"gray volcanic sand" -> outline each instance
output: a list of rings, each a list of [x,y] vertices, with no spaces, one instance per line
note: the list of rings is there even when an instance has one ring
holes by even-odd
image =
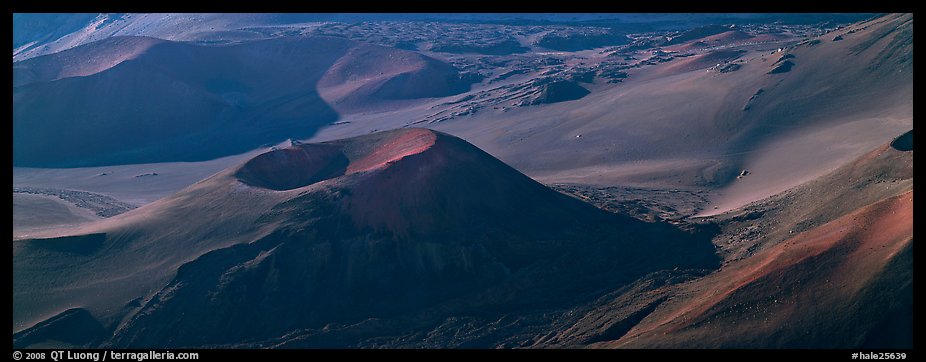
[[[617,46],[566,52],[538,48],[541,32],[513,38],[531,50],[492,57],[460,50],[411,53],[388,48],[351,45],[314,73],[317,84],[300,84],[335,117],[315,125],[309,141],[336,141],[320,144],[280,144],[208,161],[151,163],[64,169],[14,168],[14,187],[94,192],[140,207],[102,220],[89,209],[45,195],[14,193],[14,332],[14,343],[34,346],[55,339],[52,331],[72,325],[119,346],[173,345],[252,347],[358,346],[381,347],[789,347],[908,346],[912,305],[912,14],[891,14],[808,38],[798,34],[748,34],[711,27],[658,51]],[[65,68],[43,56],[22,64],[20,82],[39,82],[44,89],[112,76],[119,66],[73,62]],[[137,71],[148,40],[127,41],[113,57]],[[485,76],[470,87],[450,64]],[[514,305],[512,314],[464,312]],[[565,97],[551,95],[549,84],[568,84]],[[556,41],[601,40],[594,34],[584,40],[568,34]],[[79,347],[96,343],[69,335]],[[420,126],[448,134],[419,129],[374,132]],[[277,319],[254,318],[256,309]],[[268,40],[256,35],[251,50]],[[224,53],[200,44],[197,51]],[[177,89],[167,81],[153,89]],[[181,71],[174,80],[189,81]]]
[[[17,193],[13,193],[13,223],[14,237],[19,233],[27,233],[31,231],[54,227],[61,227],[93,221],[101,218],[89,210],[78,207],[57,197],[52,196]]]

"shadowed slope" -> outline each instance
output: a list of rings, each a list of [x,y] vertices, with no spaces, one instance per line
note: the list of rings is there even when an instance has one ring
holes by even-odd
[[[629,347],[846,348],[866,346],[874,348],[912,348],[912,324],[897,321],[908,320],[912,309],[912,262],[913,228],[912,151],[901,151],[885,144],[827,175],[804,185],[750,206],[741,211],[720,216],[726,237],[717,241],[728,263],[712,275],[679,285],[673,293],[686,296],[665,303],[618,340],[597,345],[601,347]],[[744,236],[736,230],[755,230]]]
[[[630,347],[717,347],[752,348],[758,347],[793,348],[848,348],[862,346],[869,338],[883,341],[877,347],[912,348],[911,330],[902,328],[875,329],[894,314],[912,308],[912,203],[913,191],[909,191],[897,197],[873,204],[831,222],[798,235],[693,284],[689,289],[699,295],[672,312],[660,313],[611,346]]]
[[[83,305],[114,335],[106,344],[121,347],[217,345],[276,339],[306,328],[321,328],[330,323],[354,323],[371,318],[394,318],[409,314],[418,315],[409,327],[479,305],[484,312],[521,306],[537,308],[571,302],[578,294],[596,291],[601,285],[625,284],[637,276],[663,268],[711,268],[717,262],[711,246],[665,224],[650,224],[607,213],[547,188],[456,137],[423,129],[404,129],[318,144],[309,144],[271,151],[187,188],[176,195],[79,230],[80,234],[104,235],[100,242],[77,252],[40,247],[48,240],[19,240],[14,243],[14,313],[17,324],[26,328],[67,305]],[[73,285],[67,295],[60,294],[60,285]],[[56,263],[39,262],[52,257]]]
[[[64,167],[172,161],[198,161],[244,152],[265,144],[284,140],[309,138],[320,127],[335,121],[338,116],[316,89],[344,89],[354,104],[367,104],[455,94],[468,89],[469,84],[449,65],[413,52],[376,46],[333,37],[288,37],[221,46],[205,46],[144,38],[116,37],[14,64],[14,164],[18,166]],[[356,64],[364,65],[359,78],[342,77],[344,72],[357,71]],[[376,73],[374,78],[362,75]]]
[[[13,68],[13,87],[39,82],[48,82],[64,78],[84,76],[95,74],[142,55],[152,47],[165,41],[159,39],[144,37],[111,37],[91,46],[73,48],[51,56],[40,57],[25,61],[14,63]]]
[[[391,48],[372,46],[354,47],[333,65],[320,80],[318,85],[323,97],[339,111],[348,113],[377,106],[384,101],[449,96],[469,90],[469,82],[463,80],[458,72],[450,65],[414,52],[399,52]]]

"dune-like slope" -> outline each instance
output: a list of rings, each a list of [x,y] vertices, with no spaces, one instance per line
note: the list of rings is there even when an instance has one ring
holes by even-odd
[[[673,42],[664,48],[672,51],[687,52],[697,52],[714,47],[726,47],[747,42],[753,42],[768,41],[777,38],[774,34],[762,34],[758,36],[751,35],[745,32],[738,30],[730,30],[713,35],[695,39],[689,40],[685,42]]]
[[[743,103],[745,116],[738,127],[742,129],[731,141],[733,149],[750,152],[738,157],[742,168],[750,171],[750,175],[727,185],[715,199],[709,213],[723,212],[775,194],[830,172],[912,127],[912,33],[913,29],[912,14],[886,16],[848,27],[835,33],[849,33],[844,41],[832,42],[833,34],[826,34],[817,39],[797,46],[767,59],[767,69],[771,72],[787,62],[793,63],[788,72],[768,74],[761,94]]]
[[[359,109],[368,109],[379,101],[449,96],[469,90],[469,83],[463,81],[460,74],[450,65],[414,52],[398,52],[391,48],[367,46],[353,48],[333,65],[320,80],[318,86],[323,97],[337,109],[343,112],[349,112]]]
[[[134,59],[156,45],[164,42],[163,40],[146,37],[112,37],[104,40],[93,46],[80,47],[64,51],[53,56],[41,57],[29,61],[14,63],[13,70],[14,74],[13,85],[15,87],[31,83],[48,82],[64,78],[86,76],[92,75],[106,70],[128,60]]]
[[[640,318],[637,324],[609,342],[602,342],[596,347],[733,348],[912,348],[912,264],[913,230],[912,149],[898,148],[885,144],[831,173],[814,181],[734,213],[721,216],[722,237],[716,241],[727,261],[721,269],[706,277],[641,295],[643,300],[668,292],[677,297],[658,305]]]
[[[14,17],[14,40],[13,61],[19,61],[68,50],[82,45],[115,37],[148,37],[176,41],[196,41],[206,43],[232,43],[251,40],[271,38],[268,34],[253,28],[264,26],[274,26],[323,20],[332,14],[287,14],[253,13],[129,13],[77,14],[16,13]]]
[[[439,123],[433,127],[459,135],[540,181],[609,185],[615,184],[665,188],[692,187],[718,189],[703,215],[731,210],[826,174],[912,127],[912,14],[892,14],[861,23],[797,44],[774,44],[738,49],[713,49],[688,57],[677,57],[667,62],[626,70],[630,76],[618,85],[597,85],[581,100],[474,115],[464,121]],[[739,67],[734,71],[720,72],[716,65],[732,60]],[[771,72],[785,62],[793,63],[788,72]],[[842,41],[831,41],[836,34],[844,34]],[[737,179],[743,170],[750,175]]]
[[[913,137],[912,132],[912,14],[888,14],[802,41],[792,33],[747,33],[730,26],[708,26],[634,46],[666,45],[662,48],[585,50],[628,40],[609,33],[537,33],[565,52],[527,52],[496,60],[470,54],[419,53],[326,36],[269,36],[241,27],[261,17],[189,17],[170,22],[165,30],[203,18],[236,26],[210,34],[199,24],[177,38],[228,41],[187,43],[140,37],[112,37],[75,47],[89,39],[75,32],[52,45],[70,49],[32,58],[45,50],[23,43],[14,53],[31,59],[14,62],[14,165],[103,168],[14,168],[14,227],[27,227],[13,236],[13,341],[15,348],[202,348],[427,347],[776,348],[912,348]],[[608,210],[630,210],[672,220],[648,222],[602,210],[538,183],[557,183]],[[80,201],[108,197],[130,202],[117,215],[93,213]],[[118,17],[96,17],[107,34],[123,24]],[[661,204],[668,197],[692,194],[684,209]],[[469,91],[478,74],[503,73]],[[73,205],[50,197],[81,192]],[[408,126],[422,123],[439,131]]]
[[[88,312],[104,329],[92,343],[122,347],[227,345],[248,341],[253,346],[287,343],[294,346],[351,345],[358,339],[337,342],[296,339],[305,330],[320,329],[331,323],[357,323],[368,319],[411,318],[415,323],[389,327],[393,333],[438,322],[448,314],[471,309],[491,313],[496,310],[540,308],[571,303],[582,293],[594,293],[603,286],[619,285],[649,272],[666,268],[711,268],[717,263],[711,244],[665,224],[651,224],[608,213],[544,187],[457,137],[422,129],[404,129],[318,144],[301,144],[270,151],[191,186],[174,195],[129,212],[76,229],[68,234],[14,241],[14,342],[22,346],[48,342],[40,330],[54,330],[54,320],[70,320],[59,315],[75,308]],[[373,330],[367,338],[388,332]]]
[[[288,37],[228,45],[209,46],[131,37],[114,37],[61,52],[14,63],[14,87],[13,148],[15,166],[68,167],[172,161],[199,161],[244,152],[265,144],[310,137],[317,128],[337,120],[339,115],[320,94],[321,90],[350,88],[340,96],[350,95],[353,103],[372,104],[385,100],[403,100],[451,95],[468,89],[468,84],[449,65],[413,52],[370,45],[334,37]]]
[[[912,344],[911,323],[893,323],[894,318],[908,318],[912,310],[912,205],[913,191],[909,191],[897,197],[876,203],[780,243],[691,286],[700,297],[670,313],[662,314],[630,333],[614,346],[631,347],[708,347],[845,348],[865,346],[868,341],[878,341],[873,347],[911,348]]]
[[[669,39],[667,39],[666,44],[670,45],[684,43],[690,41],[718,35],[718,34],[729,33],[732,31],[730,26],[724,25],[710,24],[685,31]]]

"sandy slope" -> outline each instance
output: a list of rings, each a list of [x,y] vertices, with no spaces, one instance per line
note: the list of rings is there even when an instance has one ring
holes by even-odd
[[[148,14],[61,14],[53,21],[61,24],[59,28],[52,28],[50,33],[27,29],[22,29],[23,42],[30,35],[35,34],[41,36],[27,44],[20,45],[13,53],[13,61],[19,61],[68,50],[86,44],[121,36],[142,36],[168,40],[233,42],[267,38],[262,33],[245,28],[264,25],[279,25],[313,19],[312,14],[289,16],[285,14],[186,14],[150,13]],[[46,14],[16,14],[17,22],[24,21],[27,27],[30,22],[49,21]]]
[[[30,61],[14,63],[13,69],[14,73],[13,86],[15,87],[31,83],[52,81],[64,78],[84,76],[95,74],[137,57],[163,41],[158,39],[146,37],[113,37],[108,38],[93,46],[75,48],[61,52],[54,56],[37,58]]]
[[[76,224],[89,222],[100,218],[89,210],[76,207],[72,204],[53,196],[13,193],[13,234],[14,238],[19,234],[28,233],[50,227],[72,227]]]
[[[833,42],[834,32],[820,37],[818,41],[790,47],[778,53],[752,51],[739,57],[745,61],[737,71],[722,74],[705,68],[677,74],[676,62],[692,62],[689,57],[630,72],[632,76],[619,85],[599,85],[583,100],[494,113],[477,114],[464,120],[441,123],[434,126],[466,138],[529,175],[545,182],[576,182],[592,184],[623,184],[668,187],[720,187],[722,192],[711,207],[718,206],[717,211],[728,210],[774,194],[828,172],[912,127],[912,14],[887,16],[838,31],[839,35],[858,28],[841,41]],[[767,74],[784,54],[791,54],[794,65],[788,73]],[[755,173],[755,177],[736,178],[742,169]]]
[[[705,277],[666,286],[644,287],[634,295],[621,296],[591,312],[564,334],[578,336],[600,334],[593,347],[744,348],[785,348],[912,347],[909,315],[912,309],[912,202],[913,152],[885,144],[818,179],[738,211],[719,216],[715,221],[721,227],[714,241],[726,261],[721,269]],[[619,328],[608,328],[619,325],[628,318],[634,322]]]
[[[14,164],[18,166],[68,167],[176,161],[201,161],[248,151],[267,143],[310,137],[317,128],[335,121],[340,116],[327,103],[332,102],[341,108],[384,101],[446,96],[468,90],[468,84],[448,65],[416,53],[393,48],[384,48],[334,37],[288,37],[221,46],[212,46],[134,38],[116,37],[78,47],[66,51],[14,63]],[[351,100],[346,106],[338,103],[349,94]],[[375,68],[363,65],[375,58]],[[320,91],[333,98],[321,98]]]
[[[634,70],[622,84],[585,84],[592,92],[578,100],[495,111],[428,125],[463,137],[539,181],[719,189],[690,232],[607,214],[542,186],[458,138],[421,129],[407,129],[318,144],[304,144],[217,162],[197,172],[210,176],[233,160],[241,163],[135,211],[68,230],[41,231],[14,242],[14,333],[16,345],[52,345],[301,347],[380,346],[506,346],[685,347],[908,347],[912,302],[912,135],[889,141],[912,128],[912,14],[879,17],[776,52],[752,46],[744,53],[716,50]],[[448,68],[418,55],[345,45],[343,55],[332,55],[326,73],[317,73],[317,97],[344,114],[343,123],[323,129],[314,139],[331,139],[408,125],[445,100],[415,99],[375,114],[365,113],[365,100],[392,102],[389,94],[410,97],[428,80],[452,75]],[[107,189],[146,202],[194,181],[177,171],[200,164],[164,166],[170,180],[128,176],[150,166],[120,166],[116,181],[102,182],[91,168],[70,170],[22,170],[17,180]],[[29,75],[38,78],[95,71],[91,68],[67,67]],[[712,65],[737,55],[740,69],[720,74]],[[153,48],[135,58],[87,77],[58,79],[54,83],[103,75],[144,58]],[[703,235],[711,234],[724,267],[708,275],[715,257]],[[365,60],[370,53],[393,61],[382,66]],[[191,79],[185,67],[167,68],[167,73]],[[272,49],[268,57],[285,58],[286,47]],[[132,181],[153,188],[133,195]],[[85,338],[57,332],[77,329]],[[449,89],[426,88],[436,96]]]
[[[824,35],[819,39],[824,42],[816,45],[804,44],[788,51],[796,65],[791,72],[774,76],[778,83],[766,89],[747,112],[760,113],[754,126],[733,142],[745,145],[754,143],[753,139],[769,139],[760,146],[746,149],[752,152],[742,157],[742,168],[758,173],[733,182],[721,191],[721,196],[714,201],[718,211],[729,210],[774,194],[822,175],[855,158],[912,127],[912,15],[894,15],[848,27],[838,33],[857,31],[846,36],[846,41],[832,42],[833,34]],[[846,62],[833,65],[829,59],[840,59]]]
[[[269,147],[262,147],[245,153],[199,162],[172,162],[60,169],[13,167],[13,187],[35,187],[78,190],[104,194],[122,201],[138,205],[143,205],[174,193],[206,177],[267,151]],[[286,141],[270,147],[287,147],[290,142]]]
[[[722,188],[702,215],[729,210],[776,193],[826,173],[912,125],[912,65],[910,58],[912,23],[909,15],[890,15],[872,22],[848,27],[805,44],[769,54],[784,44],[722,48],[631,71],[631,77],[619,84],[582,85],[593,92],[579,100],[500,110],[487,109],[473,115],[433,124],[419,123],[463,137],[538,180],[549,183],[566,182],[604,185],[624,185],[669,188]],[[359,135],[378,130],[404,127],[440,110],[445,100],[386,101],[387,106],[377,106],[386,94],[407,94],[407,89],[425,89],[437,96],[452,91],[454,87],[437,89],[430,80],[447,78],[447,67],[405,51],[387,57],[381,47],[359,47],[347,53],[374,57],[341,57],[322,78],[318,87],[319,97],[340,113],[338,124],[321,128],[311,140],[320,141]],[[236,112],[234,104],[250,104],[249,93],[235,90],[234,84],[212,84],[219,90],[206,91],[227,117],[251,117]],[[268,134],[286,139],[312,133],[324,124],[292,119]],[[280,123],[282,119],[305,113],[302,107],[265,107],[261,122]],[[141,149],[142,155],[159,149],[143,145],[146,137],[125,139],[112,147]],[[742,68],[725,74],[710,70],[717,62],[737,56]],[[204,154],[215,154],[230,147],[231,142],[217,140],[198,145]],[[787,73],[767,74],[784,54],[796,65]],[[199,103],[182,114],[201,123],[205,118],[189,113],[198,108],[207,114],[216,111]],[[96,139],[98,134],[61,127],[68,132]],[[179,127],[171,132],[176,136],[190,131]],[[189,138],[210,139],[210,131]],[[735,179],[744,168],[752,175]],[[472,96],[488,86],[475,85]],[[824,141],[838,146],[817,148]],[[842,41],[831,41],[838,34],[846,35]],[[730,40],[721,32],[716,40]],[[317,118],[328,113],[308,112]],[[386,62],[370,62],[373,58],[390,60]],[[160,124],[160,117],[151,119],[152,124]],[[223,152],[244,152],[245,148]],[[144,109],[131,109],[132,115]],[[282,92],[271,88],[271,94]]]
[[[544,187],[460,139],[425,129],[406,129],[319,144],[303,144],[264,153],[195,184],[171,196],[126,213],[68,231],[14,241],[14,330],[20,345],[44,342],[43,331],[70,320],[67,313],[89,313],[95,322],[86,328],[102,325],[105,331],[83,345],[105,343],[117,346],[202,346],[250,341],[259,345],[283,343],[301,347],[330,344],[302,336],[306,329],[321,328],[330,323],[355,323],[372,317],[389,318],[413,312],[414,325],[436,323],[450,310],[536,308],[565,303],[602,285],[621,284],[657,268],[711,268],[717,262],[709,243],[660,223],[647,223],[608,213]],[[369,338],[385,331],[376,330],[363,334]],[[333,344],[351,345],[356,339]]]
[[[911,24],[909,15],[890,15],[868,24],[860,24],[794,47],[779,43],[713,50],[706,53],[628,71],[631,76],[618,85],[598,83],[586,86],[592,93],[576,101],[500,110],[486,109],[472,115],[424,125],[463,137],[536,179],[549,183],[566,182],[605,185],[624,185],[669,188],[685,187],[723,189],[705,213],[730,209],[777,193],[830,171],[912,126],[912,101]],[[405,126],[425,116],[427,108],[414,107],[384,114],[359,114],[343,117],[344,124],[321,129],[313,140],[327,140],[382,129]],[[710,69],[719,62],[738,56],[739,69],[725,74]],[[795,64],[788,73],[768,74],[783,55],[795,56],[784,60]],[[832,41],[833,36],[860,28],[837,43]],[[735,178],[744,169],[757,173],[755,177]],[[825,142],[837,142],[835,148],[820,147]],[[479,86],[469,95],[479,95]]]
[[[885,327],[895,313],[908,319],[912,306],[912,202],[913,190],[862,208],[833,221],[797,235],[740,262],[730,264],[721,271],[685,286],[680,293],[693,295],[685,304],[674,303],[637,326],[610,347],[715,347],[845,348],[864,345],[869,341],[878,341],[876,345],[911,348],[910,324]]]
[[[675,29],[713,23],[779,21],[806,23],[825,21],[847,22],[866,16],[862,14],[814,14],[811,18],[804,14],[655,14],[593,13],[589,14],[489,13],[375,13],[306,13],[302,14],[290,13],[279,14],[265,13],[210,13],[88,14],[43,14],[13,13],[13,60],[18,61],[62,51],[84,44],[116,36],[145,36],[168,40],[225,43],[285,36],[332,22],[351,24],[366,22],[403,22],[416,23],[434,21],[453,23],[541,22],[554,24],[563,22],[572,23],[585,21],[614,22],[649,28]]]

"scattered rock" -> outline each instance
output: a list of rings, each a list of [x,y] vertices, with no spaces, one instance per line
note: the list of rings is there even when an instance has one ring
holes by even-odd
[[[789,60],[785,60],[787,61],[782,62],[779,64],[774,68],[767,73],[768,74],[779,74],[789,72],[794,65],[794,63]]]
[[[744,111],[748,111],[751,107],[755,100],[763,93],[764,93],[764,89],[760,88],[747,100],[742,109]]]
[[[742,65],[734,63],[729,63],[719,68],[718,71],[721,73],[726,73],[736,71],[740,69]]]
[[[623,34],[612,32],[612,30],[603,28],[597,29],[583,29],[567,31],[558,29],[539,37],[534,44],[538,46],[553,50],[564,51],[576,51],[601,47],[621,45],[629,43],[631,39]]]
[[[625,78],[629,77],[628,73],[620,70],[612,69],[602,69],[598,71],[598,76],[602,78],[608,79],[610,83],[617,83],[622,82]]]
[[[464,54],[465,53],[472,53],[490,55],[503,55],[525,53],[530,49],[524,47],[516,40],[512,38],[496,41],[476,42],[469,44],[449,43],[441,44],[437,44],[431,47],[430,51],[438,52]]]
[[[491,80],[490,82],[495,82],[504,80],[509,78],[512,76],[521,74],[525,74],[529,73],[529,69],[523,68],[521,69],[517,69],[509,71],[506,72],[499,75],[492,79]]]
[[[537,83],[537,91],[532,95],[522,101],[520,105],[531,105],[555,103],[580,99],[591,92],[575,82],[561,79],[555,79],[553,80],[545,80]]]
[[[136,206],[131,204],[126,203],[105,195],[83,191],[73,190],[44,188],[24,187],[13,187],[13,193],[39,194],[43,195],[56,197],[72,204],[80,208],[91,210],[98,216],[105,218],[120,214],[136,208]]]
[[[777,60],[773,64],[773,65],[778,64],[789,59],[792,59],[796,57],[792,54],[784,54]]]
[[[577,82],[588,83],[593,83],[596,73],[594,70],[581,69],[583,70],[575,70],[569,75],[569,79]]]

